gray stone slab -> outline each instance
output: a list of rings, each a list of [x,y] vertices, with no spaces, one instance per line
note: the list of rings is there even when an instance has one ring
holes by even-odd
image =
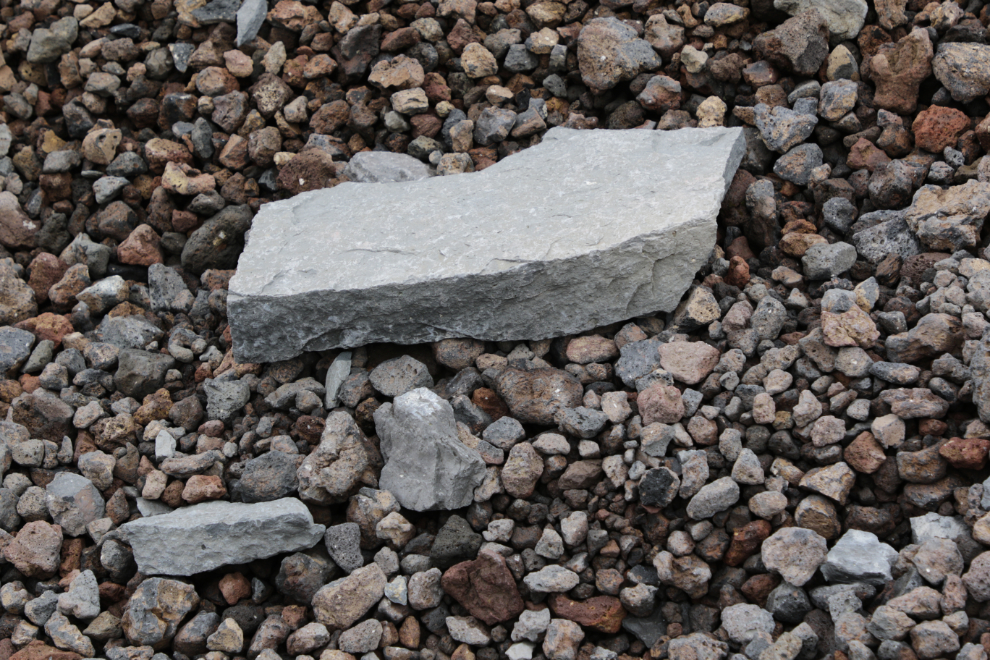
[[[325,526],[313,523],[312,514],[299,499],[284,498],[275,501],[252,504],[212,501],[178,509],[172,512],[139,519],[121,526],[121,530],[131,547],[140,572],[146,575],[168,575],[189,576],[226,565],[243,564],[254,560],[311,548],[323,538]]]
[[[723,197],[746,148],[742,130],[737,128],[682,129],[677,131],[609,130],[581,131],[554,127],[540,143],[477,173],[399,183],[347,183],[264,205],[254,220],[229,291],[228,306],[236,359],[245,363],[287,359],[306,351],[358,346],[373,342],[417,343],[464,336],[485,340],[547,339],[654,312],[673,310],[715,244],[716,218]]]

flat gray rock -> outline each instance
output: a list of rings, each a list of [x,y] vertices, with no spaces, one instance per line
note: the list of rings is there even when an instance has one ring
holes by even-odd
[[[477,173],[407,182],[370,184],[348,183],[264,205],[254,220],[229,291],[228,309],[237,361],[262,362],[289,359],[305,351],[358,346],[373,342],[420,343],[465,336],[485,340],[549,338],[660,311],[672,311],[713,248],[719,207],[746,148],[742,129],[711,128],[670,131],[602,130],[581,131],[554,127],[540,143]]]
[[[430,167],[415,157],[405,154],[381,151],[370,151],[356,153],[347,164],[344,173],[352,182],[367,183],[386,183],[408,181],[414,181],[429,178],[435,174]]]
[[[168,575],[189,576],[226,565],[243,564],[254,560],[311,548],[323,538],[325,527],[314,523],[311,513],[299,499],[284,498],[275,501],[253,504],[212,501],[178,509],[172,512],[126,523],[121,528],[131,546],[140,572],[146,575]]]

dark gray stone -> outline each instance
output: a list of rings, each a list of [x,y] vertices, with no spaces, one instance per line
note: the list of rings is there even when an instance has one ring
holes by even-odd
[[[481,546],[483,540],[482,536],[474,531],[466,520],[460,516],[452,515],[439,531],[433,543],[430,553],[431,561],[435,567],[445,570],[456,563],[475,558]]]
[[[278,451],[270,451],[245,463],[243,472],[234,490],[240,497],[241,501],[249,503],[273,501],[294,493],[298,486],[297,471],[304,456]]]
[[[670,470],[662,467],[647,471],[640,482],[639,489],[641,505],[664,508],[669,505],[677,494],[680,487],[680,478]]]
[[[118,357],[118,366],[114,378],[114,384],[119,391],[140,401],[146,396],[160,389],[164,383],[167,371],[175,365],[175,360],[171,356],[158,353],[151,353],[139,350],[126,349],[121,351]]]

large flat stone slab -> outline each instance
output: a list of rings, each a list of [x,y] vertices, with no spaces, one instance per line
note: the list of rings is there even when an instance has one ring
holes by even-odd
[[[554,127],[540,143],[477,173],[393,183],[348,183],[264,205],[255,218],[229,289],[228,306],[236,359],[247,363],[287,359],[306,351],[358,346],[373,342],[417,343],[464,336],[485,340],[541,339],[559,336],[650,313],[673,310],[714,246],[717,212],[746,147],[742,129],[582,131]]]
[[[323,539],[325,527],[315,523],[309,510],[299,499],[283,498],[269,502],[251,504],[214,501],[181,508],[166,514],[142,518],[122,525],[121,530],[131,547],[140,572],[146,575],[189,576],[226,565],[243,564],[254,560],[311,548]]]

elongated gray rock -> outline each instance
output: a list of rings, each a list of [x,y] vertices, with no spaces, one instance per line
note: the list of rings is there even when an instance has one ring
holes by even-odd
[[[247,563],[254,560],[311,548],[324,538],[325,526],[314,523],[311,513],[299,499],[284,498],[275,501],[253,504],[214,501],[181,508],[169,513],[127,523],[120,528],[131,547],[140,572],[146,575],[168,575],[187,576],[211,570],[220,566]]]
[[[717,212],[746,147],[742,129],[710,128],[672,131],[610,130],[581,131],[554,127],[540,143],[477,173],[393,183],[348,183],[264,205],[255,218],[229,290],[228,309],[237,361],[258,362],[287,359],[306,351],[358,346],[373,342],[418,343],[465,336],[489,341],[555,337],[650,313],[673,310],[714,247]]]
[[[481,485],[486,473],[485,463],[477,451],[468,447],[458,439],[454,413],[450,404],[426,388],[417,388],[395,398],[393,402],[384,404],[374,412],[374,419],[381,446],[381,452],[386,462],[381,473],[380,488],[390,491],[404,508],[419,511],[462,508],[472,503],[475,488]]]

